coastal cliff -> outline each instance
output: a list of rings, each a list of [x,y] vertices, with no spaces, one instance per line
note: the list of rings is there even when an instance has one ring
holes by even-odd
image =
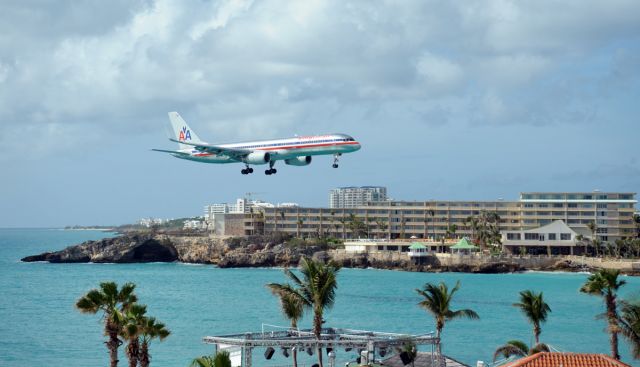
[[[221,268],[260,267],[282,267],[297,266],[302,256],[306,256],[324,260],[333,260],[347,268],[371,268],[426,272],[508,273],[526,270],[565,271],[583,271],[592,269],[569,259],[539,258],[533,259],[511,258],[481,258],[469,259],[446,257],[447,255],[429,256],[422,258],[419,262],[411,261],[405,253],[368,253],[361,254],[349,253],[342,250],[329,250],[326,246],[310,245],[304,242],[293,245],[285,239],[277,236],[257,236],[245,238],[223,238],[208,236],[197,236],[181,234],[145,233],[133,232],[116,237],[86,242],[54,252],[48,252],[23,258],[24,262],[46,261],[53,263],[123,263],[174,262],[214,264]]]
[[[253,267],[296,266],[302,256],[311,256],[321,249],[312,245],[299,248],[291,248],[281,244],[277,244],[265,237],[243,239],[159,234],[148,234],[133,233],[111,238],[107,238],[95,241],[87,241],[80,244],[71,246],[59,251],[24,257],[21,261],[26,262],[44,261],[54,263],[134,263],[157,262],[174,262],[216,264],[220,267]]]

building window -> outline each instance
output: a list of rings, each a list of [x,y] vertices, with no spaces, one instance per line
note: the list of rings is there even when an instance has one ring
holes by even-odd
[[[556,233],[550,233],[547,235],[549,240],[552,241],[552,240],[556,240]]]
[[[560,239],[564,241],[571,240],[571,234],[569,233],[561,233],[560,235]]]
[[[521,240],[521,234],[519,233],[507,233],[507,240]]]
[[[525,233],[525,240],[538,240],[539,236],[539,234],[537,233]]]

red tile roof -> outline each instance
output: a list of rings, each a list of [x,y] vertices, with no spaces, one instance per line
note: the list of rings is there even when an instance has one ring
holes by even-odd
[[[602,354],[568,353],[548,352],[541,352],[504,365],[502,367],[630,367],[632,366],[616,360],[606,355]]]

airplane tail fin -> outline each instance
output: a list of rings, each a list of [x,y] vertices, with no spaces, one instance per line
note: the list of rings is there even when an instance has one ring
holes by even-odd
[[[202,142],[193,130],[192,130],[180,115],[176,112],[170,112],[168,113],[172,128],[172,131],[176,140],[194,143]],[[184,144],[179,143],[179,149],[191,149],[192,146]]]

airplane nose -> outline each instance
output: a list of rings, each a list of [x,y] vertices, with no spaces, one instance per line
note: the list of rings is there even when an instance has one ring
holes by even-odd
[[[355,149],[356,151],[361,149],[361,145],[362,144],[358,143],[356,144],[355,145]]]

